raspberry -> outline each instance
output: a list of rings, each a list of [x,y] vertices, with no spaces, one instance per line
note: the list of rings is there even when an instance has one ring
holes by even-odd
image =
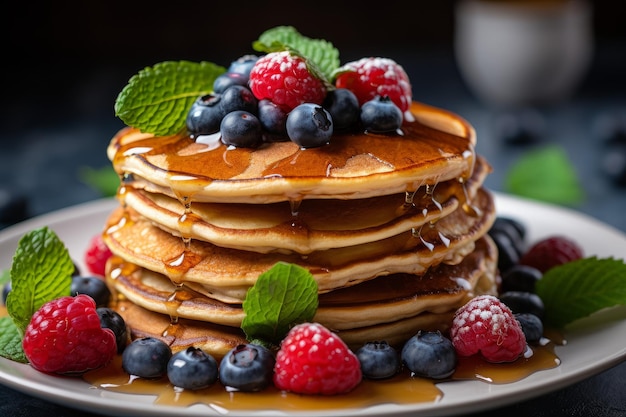
[[[92,237],[86,250],[84,259],[87,267],[91,273],[101,276],[105,276],[105,269],[107,260],[111,257],[112,254],[110,250],[104,242],[102,236],[99,234]]]
[[[526,350],[526,340],[520,325],[509,308],[496,297],[489,295],[483,295],[474,298],[456,311],[450,332],[452,342],[459,356],[469,356],[479,353],[489,362],[510,362],[515,360]]]
[[[304,394],[314,394],[331,395],[345,393],[353,389],[360,383],[362,376],[360,363],[357,357],[337,335],[318,323],[305,323],[293,327],[282,342],[280,349],[277,353],[274,371],[274,384],[279,389]]]
[[[549,269],[556,266],[579,259],[583,257],[583,250],[576,242],[569,238],[562,236],[551,236],[537,242],[526,251],[520,259],[519,263],[523,265],[531,266],[539,270],[544,273]]]
[[[306,102],[317,104],[322,104],[327,92],[325,84],[317,77],[309,71],[306,61],[300,57],[292,55],[288,51],[270,53],[258,59],[250,73],[249,87],[258,100],[268,99],[287,112],[299,105]]]
[[[103,366],[111,360],[117,351],[115,336],[111,329],[102,329],[94,300],[86,295],[78,295],[74,297],[69,296],[63,297],[44,303],[40,309],[35,312],[26,328],[23,340],[23,346],[24,352],[32,367],[42,372],[50,373],[73,374],[80,373]]]
[[[412,99],[412,93],[410,81],[406,73],[402,67],[394,61],[388,58],[373,57],[365,58],[345,64],[340,70],[341,71],[335,81],[336,88],[345,88],[350,90],[357,96],[360,106],[378,96],[388,96],[400,109],[404,113],[409,109]]]

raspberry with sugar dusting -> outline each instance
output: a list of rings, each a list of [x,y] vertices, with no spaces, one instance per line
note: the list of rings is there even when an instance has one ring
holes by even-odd
[[[391,101],[398,106],[404,114],[409,108],[412,100],[412,91],[409,78],[404,69],[392,59],[377,57],[368,57],[345,64],[339,71],[340,72],[335,81],[336,87],[349,89],[357,96],[360,106],[378,96],[388,96]]]
[[[112,330],[107,328],[102,328],[94,300],[89,296],[81,294],[74,297],[69,296],[61,297],[43,304],[41,308],[35,312],[26,328],[22,344],[26,356],[33,368],[43,372],[66,374],[82,373],[91,369],[99,368],[109,362],[117,352],[116,338]]]
[[[304,323],[293,327],[282,342],[281,347],[277,354],[274,372],[274,384],[279,389],[304,394],[314,394],[331,395],[349,392],[359,384],[362,378],[360,363],[357,357],[338,336],[320,324],[316,323]]]
[[[326,86],[321,79],[317,77],[310,71],[304,58],[294,55],[287,51],[269,53],[257,60],[250,73],[249,86],[255,97],[259,100],[268,99],[285,111],[288,112],[303,103],[322,104],[327,94]]]
[[[497,298],[491,295],[482,295],[474,298],[456,311],[450,332],[452,342],[459,356],[469,356],[479,353],[489,362],[512,362],[518,358],[524,353],[527,343],[520,325],[509,308]]]

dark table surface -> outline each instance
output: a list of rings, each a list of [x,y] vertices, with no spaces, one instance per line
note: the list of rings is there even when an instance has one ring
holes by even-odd
[[[0,132],[0,174],[2,188],[14,196],[24,196],[25,210],[21,215],[3,219],[3,226],[25,217],[35,216],[100,197],[98,192],[81,181],[79,173],[86,166],[100,168],[109,165],[104,151],[110,138],[123,124],[113,116],[112,101],[130,74],[120,74],[116,77],[110,74],[94,74],[73,96],[77,102],[89,97],[111,100],[101,111],[86,111],[67,114],[31,128]],[[622,141],[626,130],[626,90],[623,76],[626,72],[626,49],[620,43],[600,46],[588,75],[572,99],[557,106],[538,110],[543,118],[542,143],[560,144],[567,150],[587,195],[585,202],[575,208],[626,233],[626,188],[611,181],[602,169],[604,157],[612,149],[606,144],[607,126],[622,123]],[[412,80],[415,99],[455,111],[470,121],[476,129],[478,136],[478,152],[486,156],[495,169],[485,184],[492,189],[502,192],[504,175],[510,165],[533,145],[511,145],[498,136],[494,128],[495,112],[472,97],[457,73],[452,54],[448,51],[423,51],[390,55],[403,64]],[[534,417],[552,417],[571,416],[582,417],[626,415],[626,363],[622,363],[590,378],[566,387],[520,403],[471,415],[482,416],[524,415]],[[95,415],[29,396],[0,385],[0,414],[8,416],[52,416],[63,417]],[[619,136],[619,129],[611,128],[609,135]]]

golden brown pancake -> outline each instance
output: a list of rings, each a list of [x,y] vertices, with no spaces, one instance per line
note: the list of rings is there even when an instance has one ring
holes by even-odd
[[[468,179],[472,172],[475,160],[475,132],[472,126],[456,114],[438,108],[415,102],[410,110],[415,120],[405,120],[401,128],[402,135],[392,135],[353,133],[335,134],[329,145],[317,148],[303,149],[291,141],[266,143],[255,149],[229,147],[221,143],[218,135],[193,139],[186,134],[164,137],[155,137],[131,128],[122,129],[112,140],[107,151],[114,168],[124,179],[126,185],[168,195],[183,201],[262,203],[322,198],[347,199],[412,192],[425,185],[432,185],[452,179]]]
[[[396,274],[377,278],[354,286],[320,295],[318,311],[313,319],[339,334],[346,343],[356,346],[371,340],[386,340],[391,344],[401,343],[420,330],[434,330],[447,331],[453,313],[475,295],[496,293],[496,275],[497,251],[491,239],[486,236],[477,241],[476,249],[457,265],[439,265],[430,269],[422,276],[406,274]],[[130,309],[124,315],[133,333],[158,336],[169,333],[176,336],[175,347],[182,348],[187,345],[201,343],[204,348],[212,352],[219,352],[228,347],[241,342],[242,336],[238,328],[245,315],[240,305],[229,305],[207,297],[185,286],[177,287],[165,277],[148,270],[128,265],[112,275],[116,278],[109,280],[109,284],[125,301],[117,306],[118,310]],[[171,325],[171,316],[180,324]],[[130,315],[130,311],[135,311],[136,317]]]
[[[170,277],[173,281],[199,284],[214,297],[227,302],[241,302],[248,288],[255,283],[258,276],[280,261],[297,264],[309,270],[317,282],[321,293],[348,286],[383,275],[398,273],[422,274],[428,267],[443,262],[455,264],[473,250],[474,242],[488,231],[495,217],[495,209],[491,194],[481,188],[474,200],[472,208],[462,207],[435,223],[385,239],[355,246],[319,251],[307,255],[275,253],[262,254],[221,247],[198,240],[185,241],[164,231],[130,210],[121,208],[113,212],[108,221],[104,240],[114,254],[132,263]]]
[[[164,195],[126,187],[125,192],[120,194],[121,202],[166,231],[175,235],[209,242],[219,246],[264,253],[273,251],[296,252],[304,254],[327,249],[351,246],[387,238],[437,220],[451,213],[468,199],[473,199],[491,168],[484,158],[478,157],[471,178],[463,184],[455,179],[440,183],[431,188],[421,187],[414,195],[398,194],[386,195],[364,199],[341,200],[335,199],[304,199],[296,208],[287,201],[267,204],[219,203],[190,203],[187,209],[176,199]]]

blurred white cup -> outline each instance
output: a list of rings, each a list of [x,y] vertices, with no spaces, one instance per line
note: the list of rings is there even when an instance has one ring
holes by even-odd
[[[515,108],[556,103],[571,96],[583,78],[590,64],[593,52],[592,8],[587,0],[459,0],[455,7],[455,35],[454,40],[455,56],[460,73],[469,88],[478,98],[491,105],[508,108]]]

